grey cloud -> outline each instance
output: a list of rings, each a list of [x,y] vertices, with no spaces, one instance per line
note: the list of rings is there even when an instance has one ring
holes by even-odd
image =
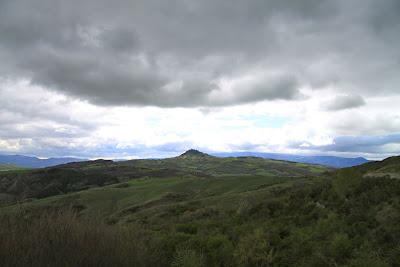
[[[79,145],[70,146],[67,140],[55,140],[55,138],[28,138],[24,139],[14,139],[9,142],[15,144],[21,148],[18,152],[27,155],[31,155],[43,157],[52,157],[69,156],[85,158],[107,158],[120,159],[126,157],[149,158],[161,158],[177,156],[186,150],[193,148],[193,144],[183,142],[181,143],[169,143],[157,146],[147,146],[143,144],[137,144],[131,147],[119,147],[117,143],[102,144],[98,144],[95,146],[88,147],[81,144]],[[0,154],[8,154],[13,153],[12,151],[2,150]],[[205,151],[204,149],[200,148],[200,150]]]
[[[0,5],[0,59],[3,63],[0,67],[0,76],[16,79],[23,78],[56,91],[102,105],[149,105],[167,107],[222,106],[276,99],[295,100],[301,98],[299,88],[310,85],[315,88],[335,83],[339,93],[348,93],[352,95],[397,94],[400,78],[398,74],[400,54],[397,45],[400,34],[399,3],[395,0],[374,1],[370,0],[339,1],[317,0],[291,1],[256,0],[244,1],[201,1],[163,0],[133,1],[123,0],[113,3],[103,0],[68,1],[54,0],[1,0]],[[235,78],[261,70],[268,74],[281,73],[282,80],[266,83],[263,77],[252,85],[237,87],[226,100],[214,99],[215,92],[222,91],[214,84],[218,79]]]
[[[332,123],[331,127],[337,135],[383,135],[387,134],[400,132],[400,116],[396,112],[390,113],[386,113],[374,115],[369,115],[365,116],[365,113],[356,110],[352,110],[351,113],[345,113],[340,115],[342,116],[337,116]]]
[[[25,89],[23,85],[11,84],[6,83],[0,83],[0,143],[5,142],[9,142],[19,144],[14,147],[19,147],[19,145],[26,145],[46,139],[59,139],[60,141],[73,140],[89,136],[98,128],[98,121],[88,114],[86,118],[77,116],[73,116],[74,112],[72,110],[77,107],[73,105],[70,100],[62,98],[57,98],[53,99],[54,94],[43,94],[41,89],[29,87]],[[95,115],[101,116],[103,112],[99,112]]]
[[[363,106],[366,104],[365,100],[359,95],[340,95],[342,96],[337,96],[329,102],[325,104],[324,108],[329,111],[336,111],[355,108]]]
[[[394,154],[399,152],[397,150],[392,148],[391,145],[400,144],[400,134],[394,134],[390,135],[364,136],[346,136],[336,137],[333,141],[333,143],[329,145],[315,146],[311,144],[305,146],[300,143],[292,144],[292,147],[298,149],[312,150],[326,152],[342,152],[359,153],[382,154]]]
[[[294,77],[282,75],[279,75],[274,77],[258,77],[249,81],[240,81],[233,85],[231,93],[225,92],[219,88],[215,89],[210,95],[209,101],[206,101],[212,105],[234,104],[239,103],[254,102],[259,101],[264,99],[277,100],[281,99],[290,100],[298,99],[302,98],[302,94],[297,90],[298,86],[298,80]]]
[[[112,28],[110,29],[103,29],[101,33],[99,33],[98,40],[99,44],[113,51],[120,52],[129,52],[134,53],[136,49],[140,48],[140,41],[138,38],[137,34],[134,29],[126,28],[118,28],[114,29]]]
[[[27,123],[36,124],[39,126],[45,122],[52,122],[59,125],[78,126],[92,132],[97,125],[95,120],[87,120],[83,121],[81,118],[72,116],[70,111],[73,107],[68,99],[51,100],[51,96],[40,96],[41,91],[35,91],[32,88],[24,89],[20,92],[14,92],[9,84],[0,84],[0,131],[2,127],[6,132],[7,128],[6,124],[12,124],[14,125]],[[28,95],[26,95],[27,90],[33,91]]]

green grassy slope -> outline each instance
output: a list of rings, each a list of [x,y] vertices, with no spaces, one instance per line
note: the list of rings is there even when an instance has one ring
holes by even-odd
[[[400,172],[400,156],[393,156],[395,157],[390,157],[385,159],[381,161],[375,161],[371,162],[361,165],[348,168],[344,168],[343,170],[353,170],[358,172],[363,175],[366,175],[371,174],[375,172],[384,172],[388,171],[393,172]],[[374,175],[370,175],[371,177]]]
[[[255,157],[233,157],[223,158],[211,156],[195,150],[190,150],[178,157],[161,160],[134,160],[120,163],[121,166],[132,166],[155,169],[160,168],[186,170],[191,171],[196,174],[202,174],[210,176],[243,175],[298,176],[309,175],[315,173],[319,173],[327,170],[328,168],[318,165],[305,164],[274,160],[266,159]]]
[[[111,219],[115,221],[125,221],[137,215],[154,214],[158,216],[157,212],[166,209],[175,208],[176,206],[185,205],[196,202],[198,206],[217,205],[220,209],[235,208],[243,199],[250,195],[253,197],[267,193],[276,188],[288,187],[294,183],[308,183],[312,181],[312,178],[294,177],[260,176],[225,176],[223,177],[208,177],[202,178],[194,177],[148,178],[134,179],[123,183],[100,187],[78,192],[46,198],[25,203],[22,208],[29,210],[56,208],[70,206],[79,207],[84,215],[98,215],[102,218]],[[21,209],[21,205],[17,206],[11,206],[7,210]]]
[[[365,177],[386,177],[400,179],[400,157],[391,157],[379,162],[373,162],[357,168],[354,168],[362,172]]]
[[[206,157],[180,157],[162,160],[141,160],[129,161],[120,163],[120,166],[140,167],[154,169],[167,169],[186,170],[194,175],[198,174],[208,176],[247,175],[293,176],[309,175],[315,173],[319,173],[327,170],[327,168],[322,166],[297,163],[265,159],[253,157],[221,158],[208,156]]]
[[[280,177],[299,177],[316,175],[329,169],[316,165],[309,165],[250,157],[244,158],[217,158],[198,152],[197,154],[187,153],[179,157],[160,160],[137,160],[121,162],[115,162],[103,160],[67,164],[49,168],[20,172],[8,172],[0,173],[0,193],[7,194],[7,199],[22,200],[34,198],[42,198],[67,193],[129,181],[133,179],[146,178],[215,178],[234,176],[250,177],[255,176]]]
[[[8,164],[0,164],[0,172],[8,171],[17,170],[23,169],[19,167],[14,165]]]

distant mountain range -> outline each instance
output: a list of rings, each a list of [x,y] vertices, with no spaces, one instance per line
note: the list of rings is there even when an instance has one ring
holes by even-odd
[[[53,166],[63,164],[74,162],[78,162],[85,161],[88,159],[73,158],[71,157],[61,158],[54,158],[42,159],[35,157],[26,156],[20,155],[0,155],[0,165],[12,165],[24,168],[41,168]]]
[[[350,158],[331,156],[305,156],[288,154],[272,153],[250,152],[223,152],[221,153],[211,153],[212,155],[220,157],[236,157],[251,156],[265,158],[270,159],[290,161],[295,162],[313,164],[317,164],[337,168],[342,168],[355,166],[363,164],[370,161],[362,157]]]

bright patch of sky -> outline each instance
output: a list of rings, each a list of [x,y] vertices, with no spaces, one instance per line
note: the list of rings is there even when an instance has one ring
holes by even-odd
[[[242,119],[251,122],[255,127],[264,128],[282,128],[282,127],[290,122],[290,118],[279,117],[275,117],[266,115],[259,115],[257,116],[242,116]]]

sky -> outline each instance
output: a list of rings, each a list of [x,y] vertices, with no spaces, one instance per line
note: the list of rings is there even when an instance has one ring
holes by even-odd
[[[246,0],[118,0],[114,1],[98,0],[0,0],[0,153],[35,155],[41,157],[129,158],[164,157],[178,154],[190,148],[211,152],[247,151],[288,153],[310,155],[364,156],[373,160],[400,154],[400,1],[396,0]]]

